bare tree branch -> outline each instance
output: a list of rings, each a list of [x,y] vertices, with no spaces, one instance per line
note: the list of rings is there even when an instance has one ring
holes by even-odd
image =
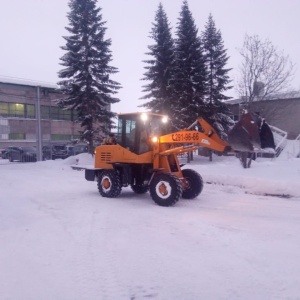
[[[242,62],[239,69],[240,75],[237,81],[236,89],[240,97],[246,98],[249,103],[259,100],[269,99],[275,97],[277,93],[287,92],[290,87],[290,83],[293,78],[295,65],[290,60],[288,55],[284,55],[283,51],[279,51],[269,40],[261,40],[257,35],[251,36],[246,34],[244,40],[243,48],[238,50],[242,57]]]

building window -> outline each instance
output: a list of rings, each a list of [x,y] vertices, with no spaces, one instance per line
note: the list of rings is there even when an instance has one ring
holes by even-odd
[[[8,103],[2,102],[0,102],[0,116],[7,117],[8,115],[9,110],[8,107]]]
[[[61,115],[63,120],[65,120],[70,121],[71,119],[71,111],[69,110],[62,110],[61,108]]]
[[[0,126],[8,126],[8,120],[2,119],[0,119]]]
[[[27,104],[26,107],[26,117],[29,118],[35,118],[35,105]]]
[[[9,103],[9,116],[12,117],[25,117],[25,113],[24,104],[14,103]]]
[[[9,139],[12,140],[25,140],[26,138],[26,137],[25,133],[9,133]]]
[[[71,119],[71,111],[69,110],[63,110],[63,109],[58,107],[52,106],[51,108],[50,106],[50,111],[51,119],[56,120],[66,120],[70,121]]]
[[[4,102],[0,102],[0,115],[4,117],[17,117],[35,118],[35,105],[28,104],[10,103]]]
[[[50,106],[41,106],[41,118],[44,119],[50,119]]]
[[[41,106],[41,118],[44,119],[60,120],[64,120],[71,121],[72,119],[72,112],[69,110],[63,110],[63,109],[56,106]]]
[[[50,115],[51,119],[58,120],[59,120],[59,107],[53,107],[55,106],[51,107],[50,108]]]
[[[71,135],[65,134],[52,134],[51,136],[51,140],[61,140],[68,141],[66,140],[70,141],[72,137]]]

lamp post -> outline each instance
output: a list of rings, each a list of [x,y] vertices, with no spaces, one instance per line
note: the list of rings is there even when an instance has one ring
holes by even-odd
[[[37,161],[42,161],[42,138],[41,125],[41,121],[40,102],[40,86],[37,86],[36,89],[37,93],[36,102],[36,130],[37,156]]]

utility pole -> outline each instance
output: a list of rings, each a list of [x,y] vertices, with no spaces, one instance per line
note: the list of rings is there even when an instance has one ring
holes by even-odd
[[[42,161],[42,139],[41,124],[41,120],[40,101],[40,86],[37,86],[37,90],[36,107],[36,134],[37,152],[37,161]]]

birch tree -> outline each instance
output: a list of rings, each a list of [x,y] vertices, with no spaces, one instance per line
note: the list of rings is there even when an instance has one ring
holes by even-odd
[[[291,61],[288,55],[285,55],[283,51],[278,50],[268,39],[262,40],[258,35],[250,36],[246,34],[244,40],[243,46],[239,51],[242,57],[242,62],[239,71],[239,77],[237,81],[237,90],[240,96],[245,98],[249,105],[254,101],[274,98],[279,93],[286,92],[290,87],[290,83],[293,78],[295,65]]]

